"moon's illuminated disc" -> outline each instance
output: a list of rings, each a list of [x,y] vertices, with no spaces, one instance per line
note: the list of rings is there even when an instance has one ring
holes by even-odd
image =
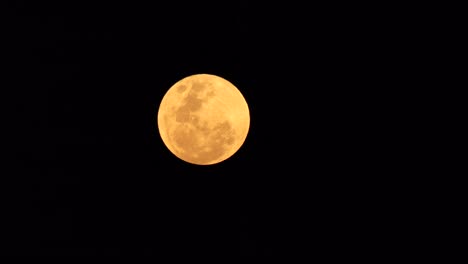
[[[248,105],[240,91],[230,82],[216,75],[204,74],[196,74],[187,77],[177,82],[167,91],[162,100],[159,108],[157,121],[160,135],[167,148],[177,157],[192,164],[207,165],[218,163],[227,159],[237,152],[244,142],[247,136],[250,124],[250,117]]]

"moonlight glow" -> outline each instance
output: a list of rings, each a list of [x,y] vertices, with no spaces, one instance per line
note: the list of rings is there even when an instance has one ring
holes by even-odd
[[[167,92],[163,98],[159,108],[157,120],[160,135],[167,148],[177,157],[192,164],[207,165],[218,163],[227,159],[237,152],[244,142],[248,133],[250,122],[250,118],[248,106],[240,91],[230,82],[218,76],[207,74],[197,74],[186,77],[174,84]]]

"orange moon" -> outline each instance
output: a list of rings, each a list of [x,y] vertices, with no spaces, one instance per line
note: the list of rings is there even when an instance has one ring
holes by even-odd
[[[221,162],[229,158],[237,152],[244,143],[248,133],[250,124],[249,108],[245,99],[239,90],[230,82],[218,76],[209,74],[196,74],[184,78],[174,84],[165,94],[159,107],[157,121],[160,135],[167,148],[176,156],[182,160],[192,164],[203,165],[209,165]]]

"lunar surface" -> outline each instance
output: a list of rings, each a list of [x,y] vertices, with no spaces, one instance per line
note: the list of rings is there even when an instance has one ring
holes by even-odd
[[[240,149],[247,136],[250,123],[250,118],[248,105],[240,91],[230,82],[219,76],[207,74],[197,74],[186,77],[174,84],[163,97],[159,108],[157,120],[160,135],[167,148],[177,157],[189,163],[200,165],[208,165],[221,162],[229,158]]]

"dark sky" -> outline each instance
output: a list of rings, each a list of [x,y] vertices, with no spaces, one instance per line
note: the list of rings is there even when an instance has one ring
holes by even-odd
[[[12,127],[7,148],[10,173],[5,185],[8,190],[6,212],[8,225],[6,255],[179,255],[223,253],[228,256],[249,255],[273,255],[287,253],[327,254],[338,249],[344,252],[359,245],[369,248],[382,231],[368,232],[382,216],[374,212],[383,205],[370,198],[385,190],[384,181],[375,179],[371,174],[385,173],[375,167],[380,161],[378,156],[373,156],[380,143],[377,134],[384,128],[377,124],[379,116],[368,107],[382,103],[384,94],[379,91],[367,89],[380,73],[377,63],[382,28],[346,12],[347,8],[312,5],[308,7],[254,6],[247,1],[213,6],[198,4],[158,4],[154,1],[70,4],[68,0],[46,5],[40,1],[16,1],[6,4],[7,32],[11,62],[9,66],[13,99],[10,108]],[[156,123],[157,108],[166,90],[179,79],[195,73],[208,73],[222,76],[236,85],[247,99],[251,113],[251,126],[245,145],[230,159],[214,166],[194,166],[179,160],[166,149],[159,136]]]

